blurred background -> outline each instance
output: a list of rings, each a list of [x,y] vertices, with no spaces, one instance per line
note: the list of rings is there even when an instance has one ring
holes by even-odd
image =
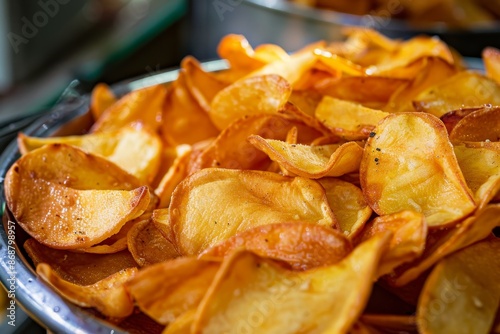
[[[391,37],[406,38],[423,33],[438,36],[465,56],[479,59],[484,46],[500,47],[500,0],[252,0],[0,0],[0,140],[15,130],[15,125],[24,120],[30,121],[54,105],[75,79],[79,83],[70,94],[88,93],[97,82],[112,84],[134,77],[152,74],[177,66],[184,56],[193,55],[201,61],[217,59],[216,47],[221,37],[229,33],[244,34],[253,46],[263,43],[275,43],[292,52],[308,43],[320,40],[335,41],[342,38],[340,27],[347,25],[359,25],[374,28]],[[45,332],[41,328],[28,320],[16,328],[0,327],[0,333]]]

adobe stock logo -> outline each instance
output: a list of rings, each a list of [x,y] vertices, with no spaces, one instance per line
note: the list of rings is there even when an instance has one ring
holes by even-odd
[[[38,34],[39,30],[46,26],[51,18],[55,17],[59,13],[60,5],[64,5],[70,2],[70,0],[39,0],[38,4],[41,10],[34,13],[30,21],[25,15],[21,19],[22,25],[20,34],[11,31],[6,35],[9,41],[16,54],[19,52],[21,45],[26,44]]]

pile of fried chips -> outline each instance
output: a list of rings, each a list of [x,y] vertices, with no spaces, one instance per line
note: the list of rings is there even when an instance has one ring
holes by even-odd
[[[484,51],[486,74],[465,69],[460,57],[437,38],[417,37],[407,41],[391,40],[371,30],[348,29],[346,41],[329,44],[321,41],[290,54],[276,45],[261,45],[253,49],[242,35],[228,35],[219,44],[219,54],[230,64],[228,71],[206,72],[193,57],[184,59],[176,82],[139,89],[119,98],[103,83],[93,90],[90,110],[96,121],[88,134],[68,137],[35,138],[20,134],[18,140],[22,156],[10,169],[5,178],[6,203],[19,224],[31,237],[24,245],[41,279],[70,301],[82,307],[95,309],[102,317],[134,333],[140,328],[173,333],[499,333],[500,271],[500,241],[492,232],[500,223],[500,50],[490,48]],[[133,319],[141,319],[142,325],[129,327]]]

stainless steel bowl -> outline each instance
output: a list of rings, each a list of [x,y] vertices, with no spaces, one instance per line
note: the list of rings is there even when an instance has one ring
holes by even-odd
[[[463,30],[459,29],[452,29],[439,23],[424,27],[415,27],[402,20],[379,17],[368,15],[359,16],[303,6],[284,0],[242,0],[218,1],[194,1],[193,8],[193,31],[191,45],[195,55],[203,59],[212,58],[216,56],[214,51],[217,44],[223,36],[229,33],[244,34],[253,46],[264,43],[274,43],[284,47],[288,51],[294,51],[307,44],[318,40],[335,41],[342,38],[340,30],[344,26],[368,26],[378,30],[389,37],[405,39],[420,34],[435,35],[456,49],[464,56],[479,57],[483,48],[487,46],[500,47],[500,23]],[[218,6],[222,1],[226,6]]]
[[[42,326],[55,333],[87,333],[91,334],[104,333],[125,333],[127,332],[97,317],[93,314],[63,299],[44,283],[38,280],[31,262],[22,246],[28,236],[15,222],[14,218],[6,207],[4,188],[4,178],[11,165],[20,157],[17,144],[14,140],[7,147],[0,157],[0,206],[4,224],[4,228],[0,228],[0,280],[7,289],[12,283],[11,278],[15,278],[15,300],[28,314]],[[82,95],[63,100],[52,110],[22,132],[32,136],[45,137],[53,135],[62,135],[81,134],[86,132],[92,123],[92,118],[88,112],[90,95]],[[171,70],[131,80],[111,87],[115,94],[119,97],[130,91],[157,84],[168,84],[177,78],[178,70]],[[223,70],[228,67],[224,61],[204,62],[204,68],[209,71]],[[15,224],[15,244],[9,247],[8,228],[9,221]],[[15,270],[11,271],[9,261],[14,261]],[[8,251],[15,249],[14,258]]]

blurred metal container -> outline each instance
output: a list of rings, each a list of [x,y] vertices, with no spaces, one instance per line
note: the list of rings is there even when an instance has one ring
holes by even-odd
[[[378,30],[389,37],[406,39],[419,34],[437,35],[445,42],[452,46],[464,56],[479,57],[483,48],[487,46],[500,47],[500,23],[464,30],[447,28],[444,24],[434,24],[426,28],[416,28],[404,21],[381,16],[364,15],[360,16],[340,13],[329,10],[323,10],[299,5],[283,0],[210,0],[204,1],[192,0],[192,29],[191,48],[194,55],[201,59],[208,59],[217,57],[215,52],[216,46],[223,36],[230,33],[243,34],[253,46],[264,43],[274,43],[280,45],[288,51],[294,51],[309,43],[319,40],[334,41],[342,38],[341,27],[348,25],[371,27]]]

